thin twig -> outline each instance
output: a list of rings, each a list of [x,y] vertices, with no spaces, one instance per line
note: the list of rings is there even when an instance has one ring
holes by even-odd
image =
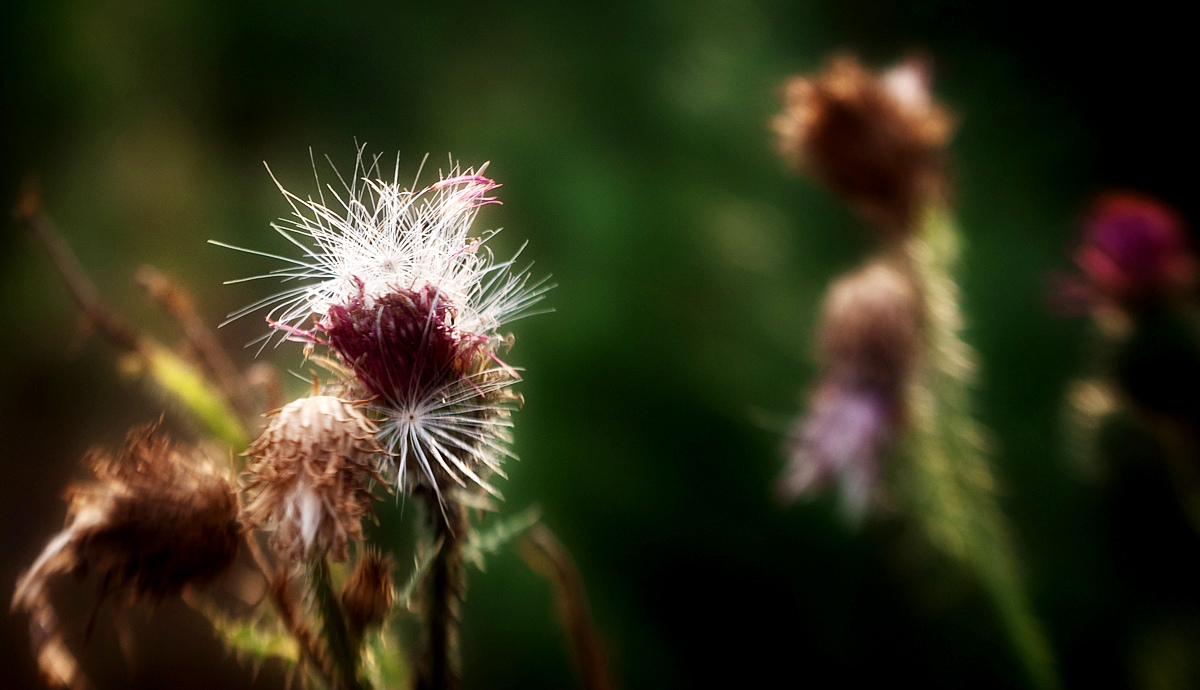
[[[178,356],[152,338],[140,334],[131,324],[105,304],[98,290],[81,266],[67,243],[56,230],[52,220],[43,208],[37,186],[30,182],[26,184],[14,212],[14,217],[29,229],[47,254],[79,308],[85,323],[96,330],[119,349],[131,355],[135,368],[156,384],[214,434],[236,448],[244,447],[248,442],[243,422],[201,370]]]
[[[581,576],[576,565],[564,546],[547,527],[540,523],[531,527],[519,543],[519,552],[530,568],[550,580],[555,587],[561,623],[568,633],[585,690],[611,690],[614,686],[604,647],[592,618]]]
[[[185,336],[218,384],[227,401],[239,411],[248,422],[253,423],[253,406],[247,381],[239,371],[213,332],[196,312],[193,302],[184,289],[175,284],[171,279],[153,266],[145,265],[137,269],[136,282],[177,321]]]
[[[18,203],[14,209],[14,217],[28,228],[41,245],[65,284],[89,326],[95,327],[101,334],[119,348],[133,352],[141,352],[143,345],[142,340],[132,326],[105,304],[98,290],[81,266],[69,246],[57,231],[51,218],[44,212],[40,191],[34,182],[28,181],[23,187]]]

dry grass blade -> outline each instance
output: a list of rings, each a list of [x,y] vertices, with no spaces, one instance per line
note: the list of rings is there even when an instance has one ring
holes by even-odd
[[[591,615],[584,586],[576,564],[564,546],[548,528],[539,523],[531,527],[519,544],[519,553],[531,569],[550,580],[556,589],[558,609],[562,625],[568,633],[585,690],[612,690],[614,683],[605,650]]]

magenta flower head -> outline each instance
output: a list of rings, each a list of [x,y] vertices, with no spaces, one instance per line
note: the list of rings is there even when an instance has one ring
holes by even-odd
[[[1111,193],[1100,198],[1094,205],[1085,222],[1082,242],[1074,254],[1074,260],[1084,274],[1084,284],[1076,286],[1077,292],[1091,302],[1104,302],[1124,307],[1134,307],[1171,297],[1189,289],[1195,282],[1196,264],[1182,219],[1170,208],[1152,198],[1132,193]]]
[[[847,511],[855,519],[865,513],[875,497],[885,452],[905,422],[905,394],[914,374],[921,349],[921,310],[919,297],[908,276],[884,262],[875,262],[834,282],[825,299],[818,336],[818,355],[822,369],[821,380],[810,399],[809,412],[795,423],[787,445],[788,465],[779,485],[782,496],[790,501],[835,481],[840,485]]]
[[[876,492],[882,456],[891,440],[896,426],[898,411],[897,400],[881,391],[867,386],[849,386],[841,382],[824,382],[812,396],[808,414],[797,421],[788,439],[787,452],[790,462],[780,486],[784,499],[791,501],[810,491],[818,489],[833,481],[839,483],[846,512],[855,518],[864,514]]]
[[[377,438],[384,451],[383,469],[404,492],[428,488],[440,498],[477,487],[499,496],[488,480],[489,473],[503,474],[500,461],[509,456],[510,413],[522,400],[510,388],[520,376],[499,357],[513,342],[498,329],[527,313],[551,286],[514,267],[515,258],[497,262],[485,243],[495,232],[470,233],[480,207],[499,202],[492,193],[499,185],[484,175],[486,164],[478,170],[454,168],[429,186],[410,189],[378,178],[378,162],[364,163],[360,157],[354,179],[342,194],[331,189],[333,207],[283,191],[294,208],[293,218],[275,228],[303,251],[302,259],[274,257],[290,264],[264,277],[276,277],[299,284],[231,315],[231,319],[258,309],[268,309],[268,322],[287,338],[328,346],[353,375],[350,391],[371,400],[366,410],[378,428]]]

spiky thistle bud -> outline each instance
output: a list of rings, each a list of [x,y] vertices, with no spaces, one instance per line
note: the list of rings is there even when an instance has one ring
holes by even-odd
[[[497,329],[524,313],[549,289],[543,282],[530,283],[527,271],[513,269],[515,258],[497,263],[483,243],[493,234],[469,235],[480,206],[499,202],[490,194],[498,185],[479,170],[453,171],[430,186],[411,190],[377,178],[377,164],[365,165],[361,161],[339,211],[285,192],[296,211],[293,220],[277,229],[298,244],[312,243],[305,261],[285,259],[296,266],[272,274],[304,283],[231,316],[270,306],[268,321],[292,338],[327,345],[345,362],[371,397],[370,411],[380,424],[379,438],[402,491],[429,489],[441,501],[458,489],[478,488],[500,495],[487,479],[490,473],[503,474],[500,461],[509,456],[509,416],[521,399],[508,389],[520,378],[498,355],[512,342]],[[299,328],[308,320],[316,325],[311,331]]]
[[[393,562],[390,558],[373,549],[368,549],[363,552],[345,583],[341,595],[342,608],[352,635],[360,637],[365,630],[381,623],[390,609],[395,599],[393,580]]]
[[[879,75],[867,72],[853,56],[834,57],[820,75],[792,78],[783,85],[783,112],[771,122],[778,137],[778,150],[789,162],[844,199],[887,233],[895,235],[909,231],[925,203],[944,192],[944,149],[952,131],[951,117],[930,96],[928,64],[912,58]]]
[[[211,579],[230,566],[238,551],[240,527],[237,520],[237,503],[230,484],[198,450],[177,445],[150,426],[130,431],[124,450],[116,457],[102,451],[92,451],[84,461],[96,480],[68,487],[68,525],[48,543],[33,565],[18,580],[11,606],[30,614],[33,641],[40,668],[50,685],[76,688],[84,684],[70,652],[66,649],[47,591],[48,578],[59,573],[96,574],[102,596],[113,594],[121,603],[154,602],[180,593],[187,585]]]
[[[294,562],[329,553],[337,560],[346,560],[348,542],[362,540],[362,519],[371,512],[371,480],[383,481],[374,468],[381,450],[375,438],[377,428],[354,404],[333,396],[315,395],[296,400],[277,411],[262,434],[246,451],[255,458],[248,470],[250,481],[246,489],[255,495],[243,513],[249,525],[264,526],[272,531],[270,543],[277,553]]]
[[[880,260],[837,280],[826,294],[818,334],[818,358],[822,368],[821,380],[812,396],[807,414],[796,422],[788,442],[788,466],[781,482],[781,492],[789,501],[832,480],[839,481],[848,511],[856,517],[864,512],[874,495],[884,451],[904,421],[904,393],[914,374],[921,352],[921,303],[916,288],[905,274]]]

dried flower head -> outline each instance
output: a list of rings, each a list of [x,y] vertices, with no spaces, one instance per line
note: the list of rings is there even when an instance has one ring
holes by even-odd
[[[907,276],[884,262],[875,262],[833,283],[826,297],[818,337],[818,352],[823,371],[821,381],[810,400],[809,413],[795,423],[787,445],[788,465],[779,487],[788,501],[836,479],[840,483],[848,512],[855,517],[863,514],[874,497],[883,455],[905,419],[904,396],[920,359],[922,311],[918,293]]]
[[[377,428],[354,404],[333,396],[316,395],[296,400],[276,412],[264,432],[246,451],[255,458],[248,470],[251,479],[247,487],[255,496],[245,510],[245,519],[252,526],[264,525],[272,530],[271,545],[282,556],[296,562],[328,552],[337,560],[346,560],[348,540],[362,540],[362,519],[371,512],[370,480],[381,480],[375,470],[376,456],[382,452],[375,438]]]
[[[498,185],[479,171],[456,169],[428,187],[412,190],[376,178],[378,163],[363,164],[361,154],[353,182],[346,186],[346,198],[334,193],[339,211],[285,192],[296,214],[291,222],[276,228],[306,252],[304,260],[282,259],[293,265],[267,275],[303,283],[232,315],[268,308],[268,321],[293,339],[328,345],[346,363],[372,398],[370,409],[380,426],[379,438],[387,453],[387,466],[405,492],[428,487],[441,500],[453,489],[479,487],[499,496],[487,479],[508,455],[510,415],[521,399],[507,389],[520,379],[515,370],[500,361],[499,350],[512,342],[497,329],[528,311],[550,287],[543,281],[531,282],[527,270],[513,270],[514,259],[497,263],[484,244],[493,233],[471,236],[470,231],[480,206],[498,202],[491,193]],[[315,326],[308,331],[299,327],[311,319]]]
[[[60,572],[95,573],[99,579],[101,596],[111,594],[124,604],[140,600],[154,602],[180,593],[186,585],[209,580],[229,567],[238,551],[240,526],[237,521],[237,503],[229,482],[195,449],[178,446],[150,426],[130,431],[124,451],[116,458],[102,451],[92,451],[84,462],[95,475],[94,482],[72,485],[68,491],[68,525],[50,541],[33,565],[18,579],[12,606],[26,611],[31,617],[31,631],[41,670],[51,685],[79,688],[83,683],[73,658],[64,645],[57,619],[47,597],[47,579]]]
[[[1183,220],[1171,208],[1149,197],[1131,193],[1113,193],[1102,197],[1095,203],[1085,222],[1083,239],[1073,258],[1086,277],[1086,286],[1080,286],[1093,301],[1101,300],[1128,307],[1163,299],[1191,288],[1196,280],[1196,260],[1190,248]]]
[[[772,121],[781,155],[839,195],[887,233],[903,233],[912,227],[923,205],[944,192],[944,150],[953,128],[950,116],[930,96],[928,63],[912,58],[877,76],[869,72],[852,56],[839,56],[831,60],[823,73],[809,77],[792,77],[783,87],[784,112]]]
[[[381,623],[390,609],[395,599],[393,580],[393,564],[390,558],[373,549],[368,549],[363,552],[345,583],[341,595],[341,600],[347,623],[353,634],[360,635],[367,629]]]

